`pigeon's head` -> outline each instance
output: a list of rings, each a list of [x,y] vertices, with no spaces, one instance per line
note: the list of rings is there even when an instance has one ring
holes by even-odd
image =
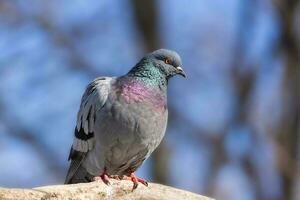
[[[182,64],[180,56],[174,51],[169,50],[165,49],[161,49],[154,51],[145,56],[145,58],[144,59],[152,63],[154,67],[158,68],[166,77],[168,79],[176,75],[180,75],[184,77],[186,77],[186,75],[182,68],[181,69]]]

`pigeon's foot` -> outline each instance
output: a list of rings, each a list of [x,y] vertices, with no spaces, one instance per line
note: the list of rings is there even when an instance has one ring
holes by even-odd
[[[99,176],[94,177],[95,182],[96,181],[101,179],[106,185],[110,185],[108,173],[107,175],[106,171],[105,171]]]
[[[109,175],[109,178],[118,180],[122,180],[122,176],[116,175]]]
[[[101,175],[105,178],[102,178],[101,177],[101,176],[97,179],[100,179],[100,177],[103,181],[104,182],[106,181],[103,179],[106,179],[108,182],[108,178],[119,180],[131,180],[133,182],[133,186],[132,191],[133,191],[137,188],[139,183],[141,183],[146,186],[148,186],[148,182],[144,179],[138,177],[133,174],[135,173],[132,173],[128,175],[107,175],[106,173],[106,178],[105,175]]]
[[[145,180],[134,175],[134,173],[130,173],[132,174],[126,176],[126,175],[118,177],[120,178],[118,179],[125,180],[131,180],[133,182],[133,186],[132,191],[133,191],[138,187],[138,183],[142,183],[143,185],[148,186],[148,182]]]

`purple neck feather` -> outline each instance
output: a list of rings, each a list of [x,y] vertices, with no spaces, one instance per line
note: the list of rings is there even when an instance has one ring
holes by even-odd
[[[150,86],[145,83],[144,82],[137,79],[125,79],[121,84],[121,96],[127,101],[125,102],[132,103],[134,102],[139,103],[149,103],[153,105],[156,108],[160,110],[164,110],[166,109],[167,101],[166,92],[159,89],[161,88],[157,87]]]

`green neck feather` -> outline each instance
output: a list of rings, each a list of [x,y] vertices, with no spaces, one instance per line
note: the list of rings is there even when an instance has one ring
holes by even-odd
[[[152,64],[152,63],[144,61],[142,61],[136,65],[128,74],[128,76],[130,76],[134,77],[138,80],[144,83],[148,86],[154,87],[158,87],[162,90],[166,90],[167,86],[167,79],[164,73],[157,67]]]

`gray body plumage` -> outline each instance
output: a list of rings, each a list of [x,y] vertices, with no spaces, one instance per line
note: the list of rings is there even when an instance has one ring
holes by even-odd
[[[166,104],[157,109],[157,101],[153,100],[156,96],[147,96],[140,90],[134,90],[134,94],[137,98],[133,101],[128,101],[128,99],[122,95],[125,81],[132,79],[127,75],[120,77],[99,77],[89,84],[82,98],[79,113],[78,111],[77,124],[75,130],[75,135],[69,158],[71,163],[65,182],[65,184],[92,181],[92,178],[99,175],[105,171],[108,175],[127,175],[135,171],[150,155],[160,143],[165,133],[167,124],[168,112]],[[166,90],[160,90],[159,97],[166,101]],[[143,97],[143,101],[139,101],[139,96]]]
[[[82,140],[75,137],[72,148],[76,151],[82,152],[86,154],[81,162],[80,167],[87,171],[86,176],[96,176],[102,173],[104,168],[108,174],[117,175],[125,175],[136,170],[149,156],[161,141],[164,135],[167,123],[167,109],[162,113],[152,109],[145,109],[148,105],[142,103],[137,105],[133,103],[129,104],[119,95],[119,91],[116,84],[117,78],[102,77],[93,81],[88,87],[82,99],[80,110],[78,113],[77,127],[78,132],[82,126],[85,134],[94,133],[94,136],[86,140]],[[73,177],[75,175],[66,178],[66,183],[70,182],[72,178],[82,183],[81,178]]]

